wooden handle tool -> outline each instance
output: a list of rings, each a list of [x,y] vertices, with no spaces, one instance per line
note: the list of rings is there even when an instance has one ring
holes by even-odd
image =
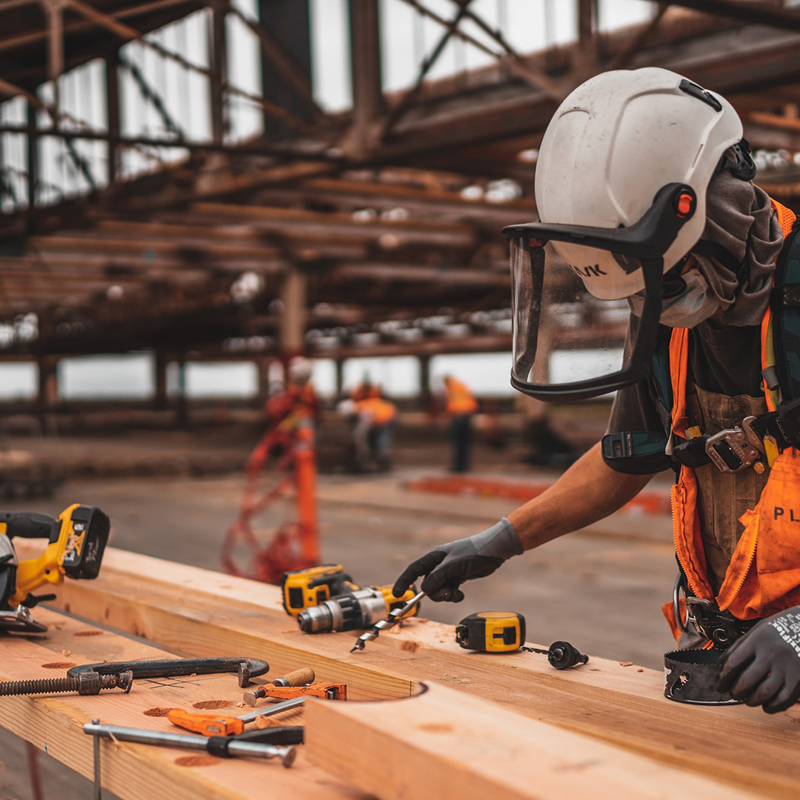
[[[313,670],[309,668],[301,668],[291,672],[286,675],[269,682],[266,686],[287,687],[298,687],[315,682],[315,674]],[[266,690],[263,686],[251,691],[243,693],[243,701],[250,706],[255,706],[258,700],[266,696]]]

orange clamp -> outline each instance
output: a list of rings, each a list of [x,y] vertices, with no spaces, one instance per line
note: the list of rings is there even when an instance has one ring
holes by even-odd
[[[189,713],[182,709],[177,708],[169,710],[168,717],[169,721],[176,725],[191,731],[207,736],[214,736],[219,735],[224,736],[240,734],[244,732],[244,723],[240,718],[221,715]]]
[[[325,682],[317,682],[306,686],[288,687],[279,687],[271,685],[265,685],[261,687],[264,691],[264,696],[284,700],[307,696],[318,697],[325,699],[347,700],[347,688],[345,684]]]

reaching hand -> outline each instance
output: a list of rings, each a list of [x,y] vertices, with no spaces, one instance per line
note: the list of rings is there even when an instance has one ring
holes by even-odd
[[[717,686],[719,691],[729,691],[734,699],[743,701],[750,706],[762,706],[766,713],[775,713],[789,709],[800,697],[800,607],[794,607],[761,621],[724,653],[721,659],[723,666]]]
[[[513,525],[504,517],[500,522],[480,534],[438,546],[408,566],[398,578],[393,588],[393,594],[399,598],[419,577],[426,576],[420,587],[431,600],[459,602],[465,598],[459,587],[464,581],[489,575],[508,559],[524,552]]]

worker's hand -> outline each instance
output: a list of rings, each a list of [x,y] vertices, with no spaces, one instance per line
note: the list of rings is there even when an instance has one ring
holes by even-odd
[[[750,706],[762,706],[767,713],[775,713],[789,709],[800,697],[800,607],[794,607],[761,621],[721,656],[723,667],[717,686],[719,691],[729,691],[734,699],[743,701]]]
[[[513,556],[522,554],[523,549],[514,527],[505,517],[500,522],[480,534],[441,545],[410,564],[398,578],[393,588],[393,594],[399,598],[419,577],[426,576],[420,587],[431,600],[459,602],[465,598],[459,587],[464,581],[487,576],[493,572],[505,561]]]

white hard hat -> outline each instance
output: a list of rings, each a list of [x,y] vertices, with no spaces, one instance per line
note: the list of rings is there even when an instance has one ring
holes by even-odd
[[[548,126],[540,148],[535,179],[535,198],[542,223],[586,226],[610,229],[626,228],[639,221],[652,206],[656,193],[667,184],[684,184],[694,190],[697,208],[664,254],[664,273],[686,255],[701,237],[706,222],[706,190],[727,151],[742,141],[742,123],[730,103],[718,94],[706,90],[678,74],[658,67],[600,73],[574,90],[561,105]],[[589,292],[600,299],[619,299],[641,291],[645,285],[641,269],[634,269],[609,251],[553,241],[556,251],[581,278]],[[749,159],[749,152],[734,148],[731,165],[735,170],[741,158]]]
[[[313,365],[311,361],[303,357],[296,357],[291,360],[288,369],[288,378],[290,382],[297,384],[303,384],[309,381],[312,375],[313,369]]]

